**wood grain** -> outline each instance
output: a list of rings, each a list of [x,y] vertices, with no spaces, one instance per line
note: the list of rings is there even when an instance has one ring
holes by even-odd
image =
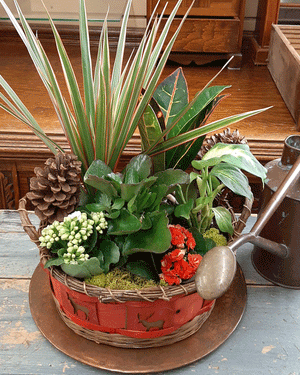
[[[210,120],[212,121],[235,114],[266,107],[274,106],[267,111],[231,126],[232,130],[236,129],[247,138],[251,150],[261,162],[265,163],[281,156],[284,138],[292,134],[299,134],[294,121],[279,92],[266,66],[254,66],[248,54],[249,48],[248,40],[244,40],[242,68],[238,70],[225,70],[214,81],[214,85],[232,85],[226,91],[230,96],[223,100],[216,109]],[[0,61],[0,72],[13,88],[47,134],[64,149],[68,150],[67,142],[47,94],[25,48],[21,42],[8,43],[5,39],[0,39],[1,56]],[[14,208],[18,207],[18,201],[28,190],[29,180],[33,173],[34,167],[43,165],[44,161],[52,155],[46,147],[27,127],[1,109],[0,114],[0,172],[13,184],[14,200]],[[210,64],[198,66],[193,65],[183,67],[189,89],[190,101],[220,69],[225,61],[218,61]],[[52,43],[46,42],[45,48],[62,88],[63,93],[66,94],[60,63]],[[129,143],[124,153],[119,169],[134,155],[140,152],[140,142],[138,132],[136,132]],[[81,87],[82,83],[80,64],[80,52],[77,44],[69,44],[66,48],[72,62]],[[162,79],[173,72],[179,66],[170,60],[165,68]],[[202,60],[201,54],[195,54],[200,65]],[[0,208],[8,207],[0,202]],[[92,49],[94,58],[97,51]],[[203,63],[208,62],[203,57]],[[178,53],[178,59],[182,61]]]
[[[297,130],[300,130],[300,56],[298,50],[300,51],[300,26],[296,25],[290,26],[273,25],[273,29],[270,47],[269,60],[268,67],[273,78],[288,108],[296,123]]]

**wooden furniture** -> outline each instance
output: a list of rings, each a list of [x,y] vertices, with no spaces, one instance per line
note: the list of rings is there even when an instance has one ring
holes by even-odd
[[[258,275],[251,264],[251,253],[254,245],[245,244],[237,252],[237,259],[243,271],[247,286],[247,303],[243,318],[231,336],[218,348],[206,357],[187,366],[171,371],[175,374],[182,375],[193,373],[208,375],[212,373],[245,375],[274,373],[275,374],[299,374],[300,322],[300,294],[298,290],[286,289],[275,286]],[[2,375],[15,374],[36,374],[43,375],[64,374],[106,375],[110,372],[85,365],[67,356],[50,344],[42,335],[36,326],[31,315],[28,298],[28,293],[31,277],[39,261],[38,250],[22,229],[17,211],[0,210],[0,327],[0,362]],[[255,217],[250,217],[247,222],[246,233],[254,225]],[[109,360],[103,357],[103,366],[110,366]],[[34,224],[38,224],[37,220],[33,220]],[[107,350],[115,350],[108,347]]]
[[[268,67],[271,74],[277,87],[292,115],[296,124],[297,130],[300,130],[300,61],[300,25],[273,25],[273,27],[269,51]]]
[[[299,8],[300,4],[293,2],[282,2],[279,0],[259,0],[258,5],[257,20],[256,24],[255,35],[251,38],[251,42],[250,47],[252,58],[256,65],[266,65],[267,63],[269,48],[270,40],[270,36],[272,28],[272,24],[276,24],[279,20],[280,10],[291,8]]]
[[[199,64],[205,63],[221,57],[236,56],[231,63],[231,67],[240,67],[241,61],[241,50],[243,30],[243,25],[245,5],[245,0],[196,0],[181,30],[172,50],[171,59],[180,62],[181,64],[193,61]],[[162,0],[158,6],[157,13],[161,12],[166,3],[168,3],[165,13],[166,17],[174,7],[177,2],[176,0]],[[177,14],[184,15],[191,4],[192,0],[184,0]],[[147,0],[147,13],[148,19],[157,3],[157,0]],[[181,21],[178,19],[171,28],[171,36]]]
[[[214,85],[233,85],[225,91],[230,95],[219,104],[211,118],[211,121],[235,114],[266,107],[273,106],[271,109],[232,126],[232,130],[239,129],[240,133],[246,137],[252,152],[263,163],[270,161],[281,156],[284,139],[289,135],[297,133],[294,122],[269,73],[266,66],[255,67],[247,55],[247,43],[243,55],[243,68],[239,70],[225,70],[215,80]],[[33,173],[34,167],[43,165],[46,159],[52,155],[40,140],[24,125],[4,111],[0,109],[0,208],[17,208],[19,199],[29,190],[29,180]],[[1,58],[0,63],[0,73],[9,83],[17,93],[47,134],[64,148],[68,149],[67,143],[51,103],[23,44],[9,37],[0,39]],[[192,66],[184,67],[184,73],[188,83],[190,99],[220,70],[221,64],[214,66],[206,66],[198,67]],[[55,49],[49,38],[45,38],[42,42],[54,66],[59,82],[63,82],[63,75]],[[80,64],[80,55],[77,43],[69,43],[66,48],[75,67],[76,76],[81,77]],[[131,157],[140,151],[139,136],[136,132],[130,142],[122,159],[123,164]],[[165,68],[163,78],[172,73],[177,67],[169,63]],[[257,194],[260,189],[257,185]]]

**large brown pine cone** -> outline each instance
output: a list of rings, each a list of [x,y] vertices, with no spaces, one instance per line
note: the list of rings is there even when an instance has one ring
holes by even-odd
[[[27,193],[27,197],[31,202],[35,208],[36,215],[42,220],[52,223],[56,220],[60,221],[69,214],[74,211],[79,202],[80,184],[81,162],[77,160],[76,156],[72,154],[64,154],[59,152],[55,157],[55,159],[49,158],[45,163],[45,168],[37,167],[34,170],[36,177],[32,177],[30,180],[30,192]]]
[[[226,128],[222,133],[215,134],[205,139],[199,152],[198,153],[198,157],[201,159],[207,151],[209,151],[214,145],[218,143],[233,144],[247,144],[247,140],[242,135],[241,137],[238,130],[236,130],[231,133],[230,128]]]

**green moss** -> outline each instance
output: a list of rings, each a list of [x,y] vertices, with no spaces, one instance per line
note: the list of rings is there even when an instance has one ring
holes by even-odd
[[[104,288],[106,284],[106,276],[103,272],[102,274],[91,277],[92,278],[85,279],[85,282],[88,284],[94,285],[99,287]]]
[[[206,231],[203,235],[204,238],[209,238],[213,240],[216,244],[218,246],[226,246],[227,244],[227,240],[225,236],[221,234],[219,230],[215,228],[210,228],[210,229]]]
[[[125,270],[121,270],[117,268],[107,274],[101,274],[85,280],[85,283],[95,285],[100,287],[118,290],[130,290],[141,289],[158,286],[159,285],[163,285],[161,286],[167,285],[163,282],[157,283],[155,281],[146,279],[133,274]]]

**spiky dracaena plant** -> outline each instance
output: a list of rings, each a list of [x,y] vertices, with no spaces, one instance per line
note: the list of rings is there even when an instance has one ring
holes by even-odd
[[[90,49],[87,15],[84,0],[80,0],[79,25],[84,95],[81,94],[71,63],[58,32],[48,12],[49,21],[52,28],[70,99],[66,99],[63,95],[51,64],[40,42],[32,31],[17,2],[15,4],[21,24],[19,24],[4,0],[0,0],[11,21],[22,39],[47,90],[72,151],[82,163],[82,176],[94,160],[100,160],[107,164],[111,169],[115,170],[121,155],[137,127],[139,127],[143,152],[153,157],[155,171],[163,170],[172,167],[181,167],[180,161],[185,157],[190,160],[201,145],[198,139],[208,133],[260,112],[261,110],[249,112],[206,124],[206,119],[220,99],[220,93],[228,86],[204,87],[189,104],[186,93],[185,81],[180,72],[176,72],[156,89],[157,84],[176,38],[189,11],[182,19],[181,23],[166,45],[166,38],[171,24],[182,1],[178,2],[162,28],[163,11],[158,19],[154,11],[144,35],[138,48],[123,68],[126,33],[130,9],[132,0],[128,0],[123,19],[114,63],[111,69],[108,35],[107,16],[104,22],[100,36],[97,59],[93,70]],[[0,75],[0,83],[6,92],[7,97],[0,93],[0,97],[3,101],[0,106],[30,127],[33,131],[48,147],[55,155],[61,148],[49,138],[4,78]],[[164,115],[163,124],[158,119],[155,110],[153,95]],[[176,110],[176,103],[181,103],[180,108]]]

